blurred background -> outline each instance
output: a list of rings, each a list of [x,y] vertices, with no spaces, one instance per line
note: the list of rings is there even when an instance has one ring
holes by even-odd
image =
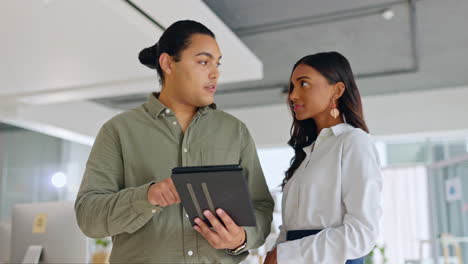
[[[116,114],[142,104],[150,92],[160,90],[156,73],[140,65],[136,55],[143,48],[154,44],[165,29],[176,20],[191,19],[204,23],[215,33],[223,55],[220,84],[215,100],[219,108],[232,114],[247,124],[255,140],[263,169],[276,204],[272,233],[263,247],[253,251],[245,263],[261,263],[263,257],[273,244],[281,221],[281,191],[279,187],[294,152],[287,145],[292,118],[286,106],[286,88],[293,64],[304,55],[325,51],[338,51],[350,60],[363,100],[365,117],[376,143],[384,171],[384,214],[379,244],[367,259],[367,263],[468,263],[468,67],[468,0],[285,0],[178,0],[172,1],[150,0],[0,0],[0,264],[9,262],[15,243],[21,243],[22,237],[12,225],[14,211],[20,218],[23,211],[13,209],[17,204],[51,202],[70,202],[75,199],[94,137],[103,123]],[[106,237],[101,240],[87,239],[86,262],[96,262],[96,252],[108,252],[111,246]]]

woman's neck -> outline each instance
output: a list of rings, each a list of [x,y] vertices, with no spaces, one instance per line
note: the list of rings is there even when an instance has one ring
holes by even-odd
[[[317,129],[317,135],[319,135],[321,131],[325,128],[329,128],[339,124],[344,123],[344,120],[341,114],[336,118],[331,117],[319,118],[314,119]]]

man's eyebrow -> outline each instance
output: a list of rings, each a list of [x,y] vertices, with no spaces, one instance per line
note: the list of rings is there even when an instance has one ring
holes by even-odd
[[[207,52],[201,52],[195,55],[196,56],[206,56],[212,58],[210,59],[214,59],[214,57],[211,53]],[[221,55],[218,59],[218,60],[222,58],[222,57]]]

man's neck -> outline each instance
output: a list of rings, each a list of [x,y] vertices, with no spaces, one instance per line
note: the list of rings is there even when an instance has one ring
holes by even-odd
[[[186,103],[181,100],[178,100],[178,95],[172,93],[170,89],[165,89],[163,88],[159,96],[159,101],[164,105],[169,108],[176,113],[179,113],[183,115],[192,115],[192,116],[196,113],[197,109],[197,107]]]
[[[189,125],[195,114],[197,110],[196,106],[189,105],[178,100],[177,99],[177,95],[172,94],[170,89],[163,88],[159,96],[159,100],[162,104],[171,109],[174,113],[184,133]]]

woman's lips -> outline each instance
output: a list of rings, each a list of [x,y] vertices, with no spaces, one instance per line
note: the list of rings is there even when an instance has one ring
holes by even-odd
[[[303,108],[303,105],[293,105],[293,110],[295,111],[299,110]]]

